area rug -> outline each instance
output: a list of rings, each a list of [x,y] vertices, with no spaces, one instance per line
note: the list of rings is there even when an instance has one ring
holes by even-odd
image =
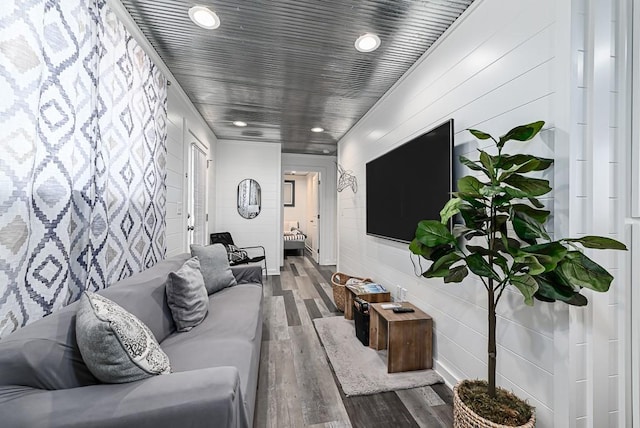
[[[395,373],[387,374],[386,350],[377,351],[365,346],[356,338],[355,333],[354,323],[339,316],[334,317],[314,319],[314,324],[338,380],[346,396],[367,395],[381,392],[420,387],[444,382],[442,378],[432,370],[425,370]]]

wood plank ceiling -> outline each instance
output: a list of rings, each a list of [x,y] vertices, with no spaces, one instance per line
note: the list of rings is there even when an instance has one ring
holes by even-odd
[[[259,141],[281,143],[283,153],[335,154],[337,141],[357,122],[466,9],[474,0],[376,0],[366,1],[332,0],[204,0],[197,3],[183,0],[120,0],[136,23],[170,69],[191,100],[219,139]],[[194,5],[206,6],[219,16],[222,25],[213,31],[201,28],[191,22],[187,11]],[[382,42],[375,52],[363,53],[354,48],[354,41],[364,33],[376,33]],[[247,127],[233,126],[234,121],[246,121]],[[319,126],[325,131],[314,133],[309,130]]]

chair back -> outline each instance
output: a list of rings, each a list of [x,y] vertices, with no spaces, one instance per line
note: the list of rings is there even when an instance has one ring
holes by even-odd
[[[235,245],[232,238],[231,234],[228,232],[220,232],[216,233],[211,233],[210,236],[210,244],[214,244],[219,243],[224,245],[227,250],[229,249],[229,245]]]

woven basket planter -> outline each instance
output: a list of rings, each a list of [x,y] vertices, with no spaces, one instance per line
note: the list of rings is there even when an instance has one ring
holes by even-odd
[[[356,279],[362,282],[373,282],[368,278],[364,278],[353,276],[338,272],[337,272],[332,275],[331,280],[333,287],[333,294],[334,302],[336,306],[339,311],[344,312],[345,306],[345,287],[348,280],[352,279]]]
[[[531,428],[535,427],[535,411],[533,411],[530,420],[526,423],[517,427],[498,424],[490,421],[478,415],[463,403],[458,393],[459,383],[454,386],[453,393],[454,397],[453,404],[454,421],[453,426],[455,428]]]

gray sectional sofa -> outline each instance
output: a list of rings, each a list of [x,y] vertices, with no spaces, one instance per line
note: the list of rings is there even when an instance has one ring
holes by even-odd
[[[226,427],[243,428],[252,426],[256,396],[262,331],[263,302],[261,266],[257,265],[231,267],[238,284],[209,295],[209,312],[204,322],[187,332],[176,332],[172,316],[166,302],[164,284],[169,272],[178,270],[191,255],[183,254],[163,261],[144,272],[131,276],[98,293],[115,302],[144,322],[153,333],[170,360],[172,373],[124,384],[101,384],[86,367],[77,346],[75,336],[75,317],[78,301],[15,332],[0,342],[0,427],[43,427]]]

